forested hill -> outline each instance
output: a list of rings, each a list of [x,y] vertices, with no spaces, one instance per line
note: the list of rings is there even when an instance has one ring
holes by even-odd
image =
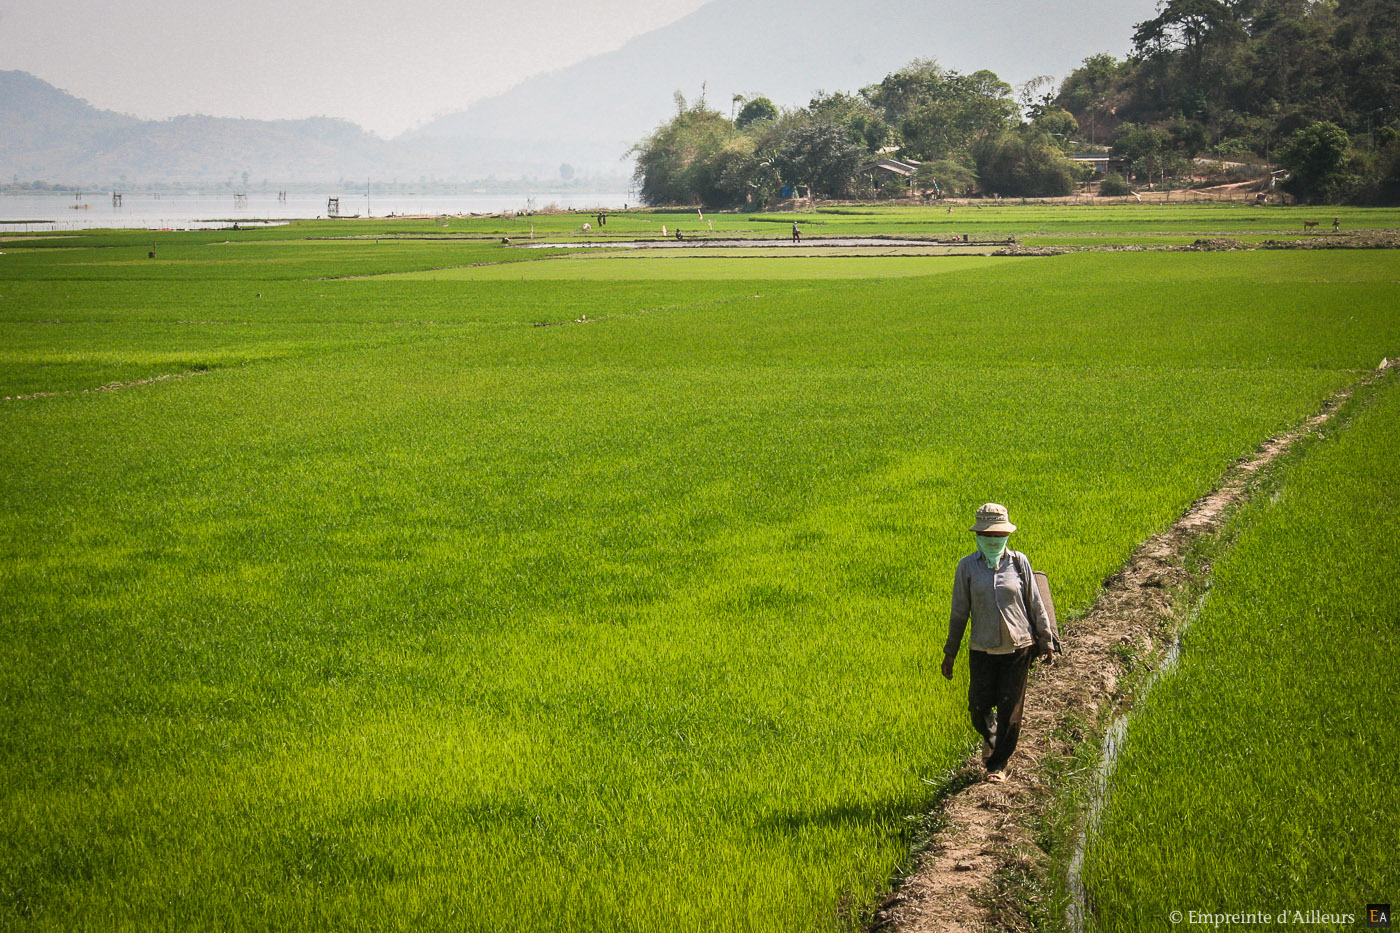
[[[1398,201],[1396,132],[1400,118],[1400,4],[1392,0],[1166,0],[1156,16],[1137,25],[1132,52],[1125,62],[1104,54],[1090,58],[1064,81],[1057,101],[1100,141],[1111,141],[1118,154],[1132,159],[1148,172],[1169,170],[1171,163],[1203,153],[1245,161],[1280,162],[1294,171],[1291,187],[1300,197],[1316,200]]]
[[[1056,89],[1050,79],[1024,80],[1018,90],[989,68],[969,71],[932,60],[918,59],[857,90],[815,94],[805,106],[784,109],[765,97],[748,97],[732,119],[702,100],[677,99],[676,115],[637,145],[637,180],[648,203],[756,208],[796,189],[821,197],[897,197],[979,193],[1037,197],[1067,195],[1094,173],[1070,157],[1077,149],[1111,153],[1129,177],[1103,178],[1100,193],[1127,194],[1133,182],[1167,188],[1258,180],[1276,166],[1285,169],[1284,189],[1303,201],[1400,202],[1400,2],[1388,0],[1160,0],[1155,15],[1132,28],[1132,52],[1123,62],[1108,53],[1093,54]]]

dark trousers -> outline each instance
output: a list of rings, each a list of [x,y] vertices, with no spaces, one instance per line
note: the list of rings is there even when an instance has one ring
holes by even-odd
[[[1001,771],[1016,748],[1023,713],[1025,689],[1033,650],[1028,646],[1009,654],[995,655],[975,650],[969,652],[970,673],[969,706],[973,726],[982,737],[994,745],[993,753],[987,764],[988,771]]]

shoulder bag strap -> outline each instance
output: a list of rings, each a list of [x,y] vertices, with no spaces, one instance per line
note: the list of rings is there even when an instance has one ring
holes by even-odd
[[[1034,583],[1028,558],[1023,552],[1013,551],[1013,558],[1021,578],[1021,589],[1024,607],[1029,622],[1033,610],[1030,601],[1028,587]]]

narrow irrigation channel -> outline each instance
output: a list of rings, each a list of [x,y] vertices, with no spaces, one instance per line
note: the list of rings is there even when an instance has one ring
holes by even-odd
[[[1101,745],[1099,762],[1090,783],[1081,826],[1067,872],[1067,885],[1071,899],[1066,911],[1066,926],[1074,933],[1083,933],[1089,908],[1087,894],[1083,882],[1082,871],[1089,840],[1097,834],[1103,814],[1111,794],[1111,782],[1129,727],[1130,711],[1123,711],[1116,715],[1104,734]],[[1135,692],[1135,696],[1142,697],[1161,679],[1173,673],[1179,659],[1183,634],[1200,614],[1209,596],[1209,579],[1207,588],[1196,600],[1189,613],[1172,634],[1170,642],[1158,665],[1152,669]]]
[[[1193,504],[1170,528],[1142,544],[1119,572],[1105,582],[1105,588],[1087,614],[1063,632],[1065,652],[1053,667],[1038,669],[1028,690],[1021,740],[1005,784],[978,782],[979,762],[971,757],[949,781],[939,809],[928,820],[939,828],[919,853],[914,868],[870,918],[869,929],[881,933],[955,933],[1027,927],[1016,885],[1050,878],[1054,870],[1035,833],[1065,791],[1066,765],[1099,735],[1097,760],[1077,763],[1089,782],[1072,861],[1078,863],[1092,838],[1093,823],[1105,805],[1118,752],[1127,734],[1130,703],[1173,669],[1177,648],[1171,644],[1200,610],[1209,591],[1209,566],[1192,572],[1183,558],[1198,541],[1219,531],[1229,510],[1249,498],[1252,480],[1297,442],[1325,425],[1357,389],[1373,383],[1399,364],[1386,360],[1371,374],[1328,398],[1318,413],[1293,430],[1271,438],[1225,473],[1217,489]],[[1071,865],[1071,901],[1064,921],[1074,931],[1081,931],[1089,908]],[[1125,659],[1159,657],[1154,674],[1124,690]]]

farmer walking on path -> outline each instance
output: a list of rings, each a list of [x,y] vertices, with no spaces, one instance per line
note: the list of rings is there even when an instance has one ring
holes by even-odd
[[[794,221],[792,225],[792,232],[791,234],[793,243],[799,243],[801,238],[801,234],[797,223]]]
[[[1023,711],[1025,688],[1032,659],[1042,655],[1052,664],[1056,639],[1027,556],[1007,548],[1007,538],[1015,529],[1004,506],[991,502],[979,508],[972,530],[976,536],[978,549],[958,562],[953,585],[949,631],[942,668],[943,677],[951,679],[969,617],[972,623],[969,639],[969,708],[973,726],[983,739],[982,756],[990,783],[1004,782],[1006,764],[1016,748]]]

